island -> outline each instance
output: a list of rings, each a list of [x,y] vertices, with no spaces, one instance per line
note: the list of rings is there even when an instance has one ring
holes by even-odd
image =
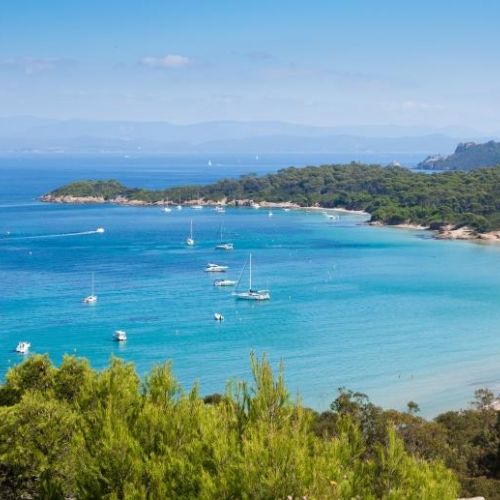
[[[459,143],[452,155],[433,155],[429,156],[416,166],[417,168],[425,170],[435,170],[439,171],[456,170],[469,170],[486,167],[500,165],[500,142],[490,141],[480,144],[473,142]]]
[[[85,180],[74,182],[54,190],[41,197],[41,201],[55,203],[111,203],[133,205],[201,204],[243,206],[258,203],[264,206],[297,208],[314,207],[324,209],[342,209],[367,212],[370,216],[369,224],[423,228],[435,231],[435,237],[445,239],[476,239],[488,241],[500,241],[500,167],[427,174],[396,166],[369,165],[352,163],[344,165],[331,165],[285,168],[273,174],[262,175],[248,174],[236,179],[223,179],[211,184],[179,186],[161,190],[152,190],[127,187],[115,180]]]

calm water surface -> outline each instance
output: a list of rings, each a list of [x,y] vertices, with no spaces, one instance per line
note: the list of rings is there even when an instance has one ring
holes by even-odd
[[[3,286],[0,298],[0,373],[21,359],[12,351],[19,340],[30,340],[33,352],[47,353],[58,363],[66,352],[89,357],[94,367],[103,368],[113,354],[135,362],[140,374],[167,358],[173,360],[175,372],[185,386],[199,379],[203,393],[222,391],[228,378],[249,376],[248,352],[267,353],[274,364],[283,359],[288,384],[293,393],[300,392],[305,404],[321,409],[328,407],[340,385],[368,393],[374,403],[402,409],[409,400],[417,401],[427,416],[445,409],[464,407],[478,386],[500,390],[500,250],[493,246],[430,240],[425,232],[374,228],[362,224],[365,218],[351,215],[334,224],[319,213],[275,211],[271,218],[266,210],[228,209],[225,214],[185,209],[167,214],[156,208],[45,205],[37,202],[36,196],[74,178],[116,178],[128,184],[157,187],[188,182],[207,182],[233,173],[264,172],[307,161],[289,157],[259,160],[225,157],[208,171],[205,158],[194,157],[158,159],[0,159],[0,274]],[[230,265],[227,277],[237,279],[250,251],[254,255],[255,285],[271,289],[272,301],[256,304],[235,301],[229,290],[212,287],[213,276],[202,271],[208,261]],[[220,253],[213,249],[222,223],[236,250]],[[81,299],[90,293],[91,273],[95,271],[98,305],[82,306]],[[183,243],[192,218],[197,246],[188,249]],[[111,340],[114,329],[127,330],[128,342],[119,346]],[[67,235],[87,231],[104,226],[105,234]],[[225,320],[221,325],[212,320],[214,311],[223,312]],[[310,163],[327,162],[319,157]]]

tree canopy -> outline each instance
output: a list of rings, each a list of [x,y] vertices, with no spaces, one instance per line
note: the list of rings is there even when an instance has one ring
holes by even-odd
[[[219,498],[264,499],[274,498],[403,499],[456,499],[459,486],[454,475],[438,456],[423,456],[408,451],[397,427],[388,420],[374,426],[370,422],[379,411],[362,397],[346,393],[331,407],[328,430],[322,429],[320,416],[291,400],[285,386],[282,369],[275,375],[265,358],[261,361],[252,355],[253,383],[231,382],[223,395],[203,400],[196,385],[190,391],[184,391],[174,377],[169,363],[157,366],[141,381],[131,364],[113,358],[108,368],[99,372],[92,369],[84,358],[65,357],[60,367],[53,366],[47,356],[34,355],[8,372],[5,383],[0,387],[0,497],[5,498],[107,498],[112,499]]]
[[[238,179],[226,179],[204,186],[184,186],[161,190],[150,190],[126,187],[115,181],[79,181],[55,190],[49,194],[56,197],[68,195],[77,196],[103,196],[107,201],[117,197],[149,203],[161,202],[168,199],[180,202],[201,198],[212,201],[227,200],[247,200],[275,202],[291,202],[303,206],[316,205],[327,208],[339,207],[370,212],[373,221],[389,224],[410,223],[421,224],[436,228],[446,224],[461,226],[467,225],[480,232],[500,229],[500,167],[480,169],[469,172],[450,172],[430,174],[414,172],[402,167],[386,167],[353,163],[348,165],[329,165],[299,168],[292,167],[265,176],[245,175]]]

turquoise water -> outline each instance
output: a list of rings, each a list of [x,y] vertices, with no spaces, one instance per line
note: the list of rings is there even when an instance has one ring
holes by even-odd
[[[387,407],[403,408],[408,400],[417,400],[425,415],[433,415],[441,410],[464,407],[478,386],[500,390],[500,249],[495,246],[430,240],[425,232],[368,227],[361,216],[343,215],[340,223],[333,223],[319,213],[274,210],[274,217],[268,217],[266,210],[228,209],[225,214],[187,209],[165,213],[156,208],[44,205],[32,198],[59,183],[63,176],[96,177],[101,165],[87,164],[85,169],[53,169],[51,165],[21,165],[16,171],[0,162],[0,274],[3,284],[0,299],[0,369],[3,373],[20,358],[12,351],[19,340],[30,340],[33,352],[47,353],[58,363],[65,352],[89,357],[94,367],[103,368],[113,354],[134,362],[142,374],[154,364],[171,358],[176,374],[187,387],[199,379],[203,393],[222,391],[228,378],[249,377],[248,352],[267,353],[273,363],[284,360],[287,382],[293,394],[299,391],[305,404],[321,409],[328,407],[340,385],[368,393],[373,401]],[[208,261],[230,265],[227,277],[237,279],[250,251],[254,257],[254,285],[271,289],[272,301],[257,304],[235,301],[229,290],[212,287],[213,276],[202,271]],[[148,178],[151,184],[178,182],[168,163],[152,172],[123,168],[122,180]],[[234,252],[217,252],[214,248],[220,223],[235,246]],[[91,273],[95,271],[98,305],[85,307],[80,300],[90,293]],[[120,346],[111,340],[115,329],[127,330],[128,342]],[[196,246],[188,249],[183,243],[193,218]],[[92,230],[102,225],[106,234],[64,235]],[[225,321],[220,325],[212,319],[215,311],[224,313]],[[118,177],[107,173],[100,171],[100,177]],[[191,175],[201,171],[193,163]]]

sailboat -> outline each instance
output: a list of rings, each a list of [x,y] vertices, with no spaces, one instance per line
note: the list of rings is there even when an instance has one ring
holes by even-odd
[[[222,224],[220,227],[220,240],[218,244],[217,244],[215,248],[221,250],[232,250],[235,248],[234,247],[233,243],[228,242],[224,242],[223,239],[222,228]]]
[[[163,206],[163,211],[166,212],[171,212],[172,210],[169,205],[169,200],[167,197],[166,202],[166,203],[164,207]]]
[[[246,300],[262,301],[271,299],[269,290],[257,290],[252,288],[252,254],[250,254],[249,259],[249,287],[248,291],[236,292],[233,294],[237,299]]]
[[[92,272],[91,290],[91,294],[83,299],[83,303],[86,304],[95,304],[97,301],[97,297],[95,294],[94,272]]]
[[[195,241],[193,238],[193,222],[191,218],[190,225],[190,233],[189,235],[186,239],[186,244],[189,246],[194,246],[195,242]]]

